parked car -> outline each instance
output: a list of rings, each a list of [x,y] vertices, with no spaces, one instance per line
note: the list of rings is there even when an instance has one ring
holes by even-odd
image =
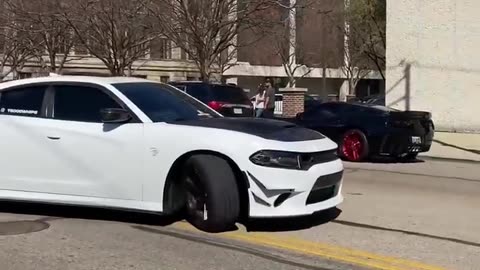
[[[339,144],[338,153],[343,159],[356,162],[365,160],[369,157],[377,155],[386,155],[406,159],[415,159],[419,153],[429,151],[431,146],[434,134],[434,126],[431,113],[420,111],[401,111],[377,105],[354,104],[338,102],[326,102],[297,115],[293,121],[297,124],[320,132]]]
[[[250,118],[227,118],[185,93],[169,85],[137,78],[111,78],[61,76],[19,80],[0,85],[0,199],[7,200],[113,208],[171,214],[186,208],[187,219],[198,228],[207,231],[225,231],[241,219],[252,217],[279,217],[307,215],[337,206],[343,199],[341,191],[344,166],[335,154],[337,144],[317,132],[282,121]]]
[[[253,117],[253,107],[247,95],[243,89],[234,85],[228,84],[214,84],[201,82],[183,81],[176,82],[169,82],[169,84],[176,87],[192,96],[211,107],[213,109],[225,116],[230,117]]]

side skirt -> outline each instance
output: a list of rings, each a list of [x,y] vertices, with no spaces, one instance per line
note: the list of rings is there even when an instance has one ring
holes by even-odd
[[[107,209],[123,211],[144,213],[153,214],[162,214],[162,204],[157,202],[147,202],[131,200],[127,200],[111,199],[91,197],[40,193],[22,191],[0,190],[0,201],[18,202],[25,203],[34,203],[50,205],[69,206],[89,207],[103,209]]]

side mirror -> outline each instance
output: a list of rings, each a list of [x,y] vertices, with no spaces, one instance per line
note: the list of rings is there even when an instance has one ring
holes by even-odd
[[[101,118],[103,123],[125,123],[131,120],[133,118],[132,117],[129,112],[123,109],[115,108],[107,108],[101,110]]]

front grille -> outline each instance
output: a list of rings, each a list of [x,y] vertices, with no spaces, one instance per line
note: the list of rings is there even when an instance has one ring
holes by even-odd
[[[307,170],[311,168],[313,166],[318,164],[330,162],[339,159],[336,148],[335,149],[327,151],[310,153],[305,153],[301,155],[301,161],[302,169]]]

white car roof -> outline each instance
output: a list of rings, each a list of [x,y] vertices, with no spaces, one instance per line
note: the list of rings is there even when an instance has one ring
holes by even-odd
[[[17,80],[0,83],[0,91],[7,88],[25,85],[37,83],[60,82],[70,82],[91,83],[103,85],[108,84],[122,83],[141,82],[155,82],[146,79],[131,77],[106,77],[84,76],[52,76],[50,77],[43,77],[24,79]]]

